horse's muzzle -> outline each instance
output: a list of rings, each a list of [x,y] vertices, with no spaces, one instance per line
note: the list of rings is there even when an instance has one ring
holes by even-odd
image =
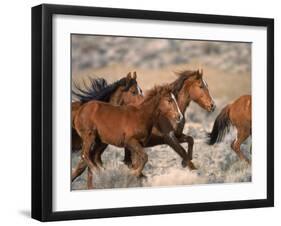
[[[184,117],[182,115],[179,117],[178,118],[176,121],[177,124],[179,125],[186,122],[184,122]]]

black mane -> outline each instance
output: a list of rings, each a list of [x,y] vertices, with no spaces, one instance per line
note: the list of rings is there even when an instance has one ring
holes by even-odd
[[[127,85],[127,81],[126,77],[123,78],[111,84],[108,84],[106,80],[103,78],[97,78],[95,79],[89,78],[90,82],[90,85],[86,85],[85,81],[83,79],[83,86],[85,87],[81,88],[78,84],[74,82],[74,86],[77,91],[72,90],[72,94],[76,96],[79,100],[80,102],[84,103],[93,100],[97,100],[105,102],[109,102],[111,95],[116,91],[118,87],[123,86],[125,86],[124,91],[128,91],[128,90],[132,85],[136,83],[136,80],[132,79],[131,79]]]

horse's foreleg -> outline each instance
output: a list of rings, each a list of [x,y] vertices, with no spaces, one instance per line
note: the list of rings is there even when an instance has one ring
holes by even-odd
[[[125,163],[128,167],[129,168],[133,167],[132,166],[132,161],[131,157],[132,159],[131,151],[129,149],[125,148],[124,161],[123,159],[124,165]]]
[[[188,151],[187,155],[189,160],[192,160],[193,152],[194,141],[193,137],[189,136],[186,135],[182,133],[178,139],[180,143],[182,143],[187,142],[188,144]]]
[[[238,132],[237,135],[237,139],[232,142],[231,147],[235,152],[241,160],[245,160],[246,162],[250,164],[250,162],[241,151],[240,147],[243,142],[248,138],[250,134],[247,130],[242,130],[244,129],[237,128]]]
[[[183,160],[182,161],[182,166],[184,167],[188,166],[190,170],[193,170],[197,168],[193,165],[193,164],[191,160],[187,154],[185,150],[180,144],[173,131],[169,133],[170,134],[164,135],[165,142],[176,151],[176,153],[180,155],[181,156]]]
[[[105,149],[107,148],[108,144],[102,143],[96,148],[95,148],[93,160],[99,168],[103,169],[104,168],[103,165],[102,161],[101,156]]]
[[[142,173],[142,171],[144,167],[148,160],[148,156],[145,152],[143,148],[137,140],[130,140],[127,145],[129,150],[132,152],[132,160],[133,170],[133,174],[138,177],[144,176]]]
[[[164,140],[163,136],[159,136],[159,135],[152,134],[149,140],[145,145],[145,147],[152,147],[157,145],[166,144]],[[131,151],[127,148],[125,148],[125,153],[123,162],[130,168],[134,167],[132,165],[132,158]]]

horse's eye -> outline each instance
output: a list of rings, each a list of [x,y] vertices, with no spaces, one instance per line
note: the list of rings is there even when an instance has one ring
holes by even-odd
[[[130,92],[133,94],[131,95],[135,95],[133,96],[137,95],[137,92],[135,91]]]

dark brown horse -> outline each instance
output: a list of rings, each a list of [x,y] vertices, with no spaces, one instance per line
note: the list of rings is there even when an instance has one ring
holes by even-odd
[[[209,144],[212,145],[223,140],[224,135],[229,131],[231,125],[237,129],[237,135],[236,139],[232,142],[231,147],[239,157],[242,160],[246,160],[249,164],[250,162],[244,155],[241,151],[240,147],[243,142],[251,135],[252,126],[251,107],[251,95],[244,95],[235,100],[232,104],[230,104],[223,108],[219,115],[217,117],[214,123],[212,131],[209,135]]]
[[[96,159],[97,154],[102,152],[106,148],[108,144],[114,145],[118,147],[126,147],[131,152],[133,168],[133,174],[139,177],[142,175],[142,171],[148,159],[147,154],[145,153],[143,148],[149,139],[153,126],[164,118],[171,120],[172,124],[177,123],[182,120],[183,117],[180,111],[174,96],[170,87],[164,86],[163,87],[159,86],[149,91],[144,100],[137,106],[116,106],[98,101],[91,101],[83,105],[78,111],[74,119],[74,126],[83,141],[82,153],[82,157],[90,169],[88,172],[92,173],[94,170],[99,169],[99,159]],[[88,177],[88,187],[91,188],[92,184],[91,176]],[[93,148],[92,152],[90,152],[92,146]],[[90,155],[95,152],[94,156]]]
[[[203,71],[196,70],[192,71],[187,70],[177,73],[178,77],[174,82],[168,85],[172,89],[180,110],[185,116],[185,112],[191,101],[193,101],[203,108],[209,112],[213,112],[215,108],[215,104],[209,92],[208,86],[206,82],[203,78]],[[154,125],[150,139],[144,147],[150,147],[163,144],[167,144],[175,150],[182,158],[182,166],[184,167],[188,166],[190,170],[196,169],[192,162],[192,155],[194,142],[193,137],[183,134],[183,130],[185,125],[185,118],[184,116],[179,124],[171,126],[167,123],[159,123]],[[130,154],[130,150],[125,150],[125,154],[124,163],[131,167],[132,163]],[[179,144],[188,142],[188,152],[186,153],[185,149]]]
[[[72,123],[73,125],[73,120],[77,112],[82,105],[89,101],[93,100],[97,100],[110,103],[114,105],[122,105],[135,104],[140,102],[143,98],[142,90],[138,85],[136,72],[133,73],[133,76],[131,76],[131,71],[127,76],[109,85],[106,80],[102,78],[90,79],[90,86],[87,86],[83,81],[84,85],[82,89],[78,84],[74,83],[74,86],[77,91],[73,91],[74,96],[80,100],[72,103]],[[72,125],[72,151],[80,150],[82,146],[82,142],[80,137]]]

